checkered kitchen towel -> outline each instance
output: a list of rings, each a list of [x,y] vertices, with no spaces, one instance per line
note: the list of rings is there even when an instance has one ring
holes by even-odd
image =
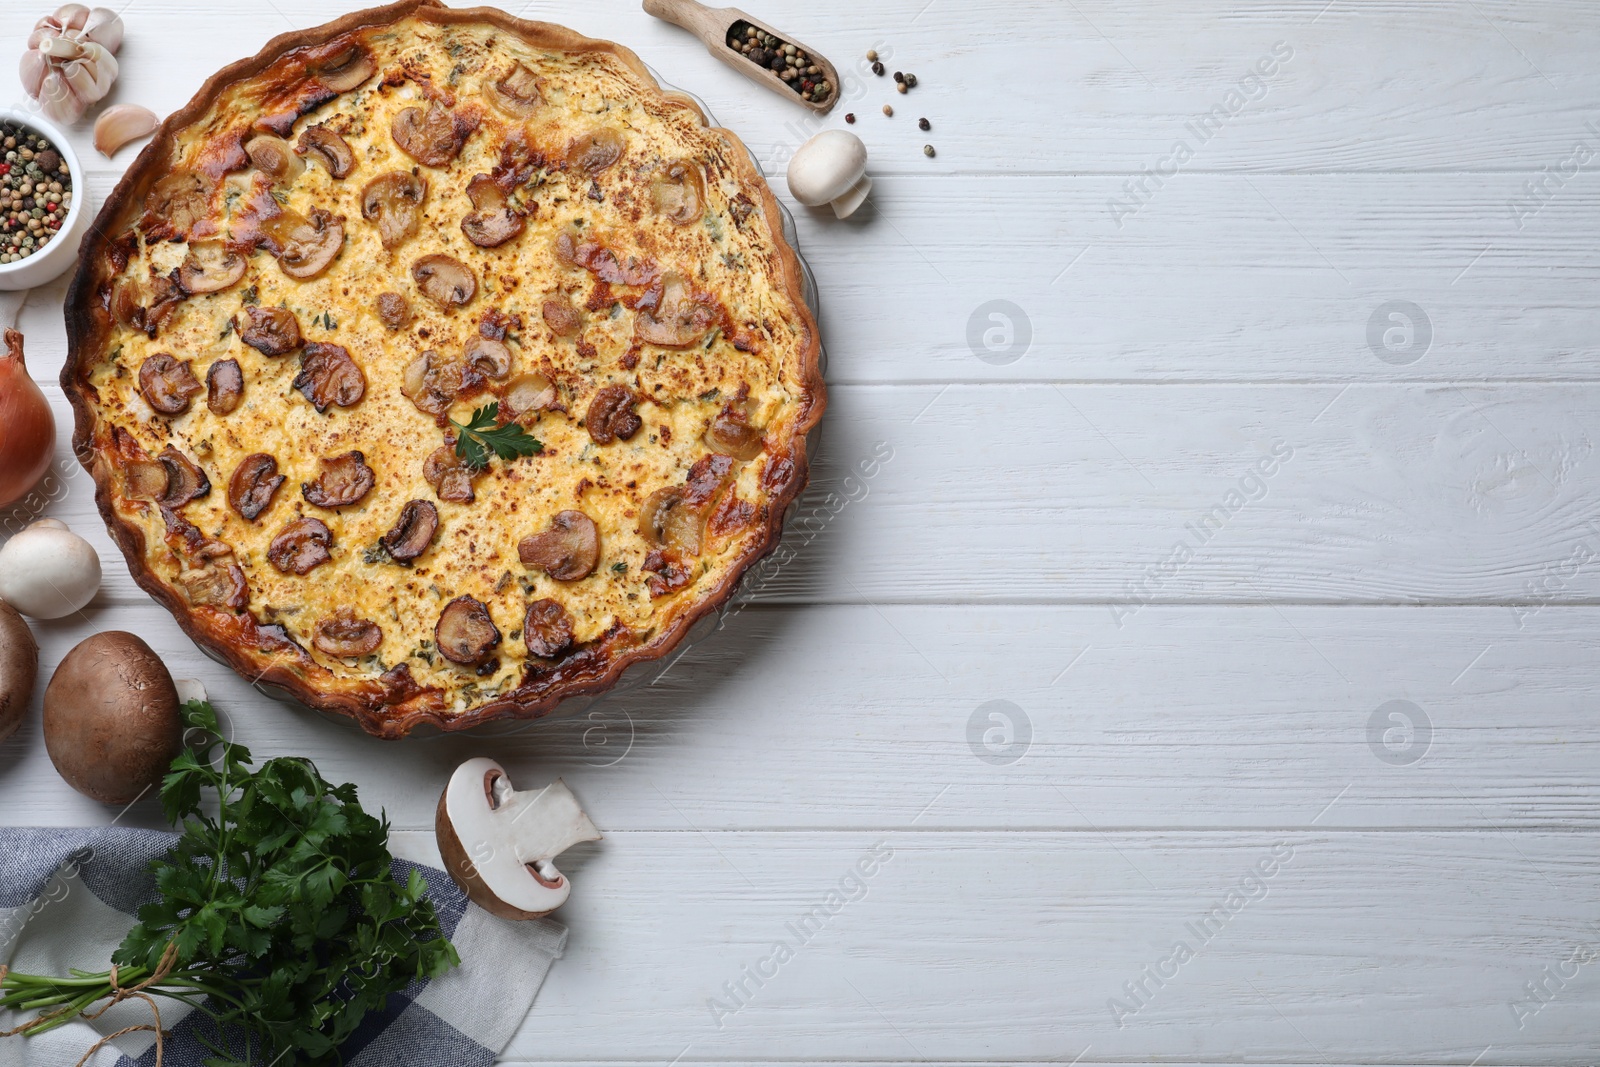
[[[396,874],[403,882],[413,867],[424,877],[442,927],[459,952],[463,965],[434,982],[418,982],[390,999],[386,1011],[369,1015],[361,1030],[340,1050],[348,1067],[467,1067],[490,1064],[519,1028],[553,961],[563,954],[567,930],[555,921],[509,922],[495,918],[470,903],[445,872],[396,859]],[[125,829],[0,829],[0,961],[19,973],[63,975],[72,967],[101,972],[133,923],[138,906],[157,895],[147,864],[169,850],[177,834]],[[148,1005],[127,1000],[91,1024],[80,1021],[35,1038],[0,1038],[0,1067],[71,1067],[105,1034],[152,1020]],[[193,1033],[195,1022],[179,1002],[161,999],[162,1021],[171,1034],[163,1050],[165,1067],[200,1067],[208,1052]],[[151,1067],[155,1060],[154,1035],[147,1031],[128,1035],[99,1051],[89,1067]],[[0,1010],[0,1031],[18,1025],[24,1017]]]

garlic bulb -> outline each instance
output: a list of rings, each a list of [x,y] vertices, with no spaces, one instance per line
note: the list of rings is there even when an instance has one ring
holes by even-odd
[[[103,98],[109,91],[119,72],[114,56],[123,38],[123,22],[114,11],[102,7],[91,9],[81,4],[67,4],[37,23],[21,59],[20,70],[24,90],[41,105],[46,115],[64,124],[79,121],[87,107]]]

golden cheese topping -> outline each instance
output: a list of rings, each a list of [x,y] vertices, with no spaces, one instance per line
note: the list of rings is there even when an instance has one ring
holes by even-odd
[[[220,80],[163,141],[168,154],[126,181],[93,271],[89,328],[75,342],[67,376],[102,479],[102,504],[140,579],[167,602],[195,636],[314,704],[355,714],[370,731],[395,735],[424,720],[451,728],[502,715],[543,713],[565,694],[604,687],[627,662],[664,651],[774,542],[784,507],[804,484],[804,439],[823,408],[815,332],[771,196],[732,136],[705,128],[696,108],[658,91],[631,53],[540,24],[463,19],[425,5],[397,21],[353,27],[274,57],[247,77]]]

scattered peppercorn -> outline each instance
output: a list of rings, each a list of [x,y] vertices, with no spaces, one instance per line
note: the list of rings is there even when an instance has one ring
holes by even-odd
[[[892,117],[894,113],[891,105],[885,104],[882,109],[884,115],[887,116]]]
[[[815,59],[797,46],[765,32],[743,20],[738,20],[729,30],[725,45],[755,64],[773,72],[806,102],[823,103],[833,95],[834,88],[830,81],[822,77],[822,68]]]
[[[884,65],[879,61],[874,60],[872,63],[871,68],[874,74],[878,76],[882,76],[885,70]]]
[[[906,74],[904,80],[906,87],[913,88],[917,86],[917,77],[913,74]]]
[[[71,209],[72,201],[72,178],[68,166],[54,146],[43,136],[19,123],[3,122],[0,126],[0,215],[0,265],[17,262],[40,251],[57,235]]]
[[[866,53],[866,58],[869,62],[873,61],[877,61],[879,57],[877,51],[870,48]]]
[[[893,72],[893,80],[897,83],[905,82],[905,75],[899,71]]]
[[[854,124],[856,121],[856,117],[854,113],[847,113],[845,117],[845,121],[849,124]]]
[[[936,154],[934,147],[930,144],[924,146],[923,150],[926,157],[934,157]]]
[[[902,94],[908,93],[908,85],[904,82],[897,83],[897,91]]]
[[[920,130],[927,131],[931,129],[931,124],[927,118],[924,117],[919,119],[918,126]]]

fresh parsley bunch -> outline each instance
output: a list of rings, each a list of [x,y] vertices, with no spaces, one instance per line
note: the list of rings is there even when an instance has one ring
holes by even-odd
[[[141,992],[182,1001],[208,1014],[216,1024],[212,1066],[337,1063],[337,1048],[371,1012],[415,979],[438,977],[459,963],[415,870],[403,885],[391,873],[387,822],[362,811],[354,785],[331,786],[304,758],[274,758],[253,772],[249,750],[221,739],[215,712],[207,702],[191,701],[183,712],[190,734],[203,733],[208,743],[180,754],[163,784],[160,797],[168,820],[184,829],[174,849],[151,865],[161,897],[138,910],[138,922],[112,957],[120,990],[158,978]],[[74,971],[69,979],[8,974],[0,984],[0,1007],[41,1013],[25,1033],[31,1036],[65,1024],[106,998],[117,996],[112,974]],[[212,794],[218,814],[208,815],[203,801]]]

